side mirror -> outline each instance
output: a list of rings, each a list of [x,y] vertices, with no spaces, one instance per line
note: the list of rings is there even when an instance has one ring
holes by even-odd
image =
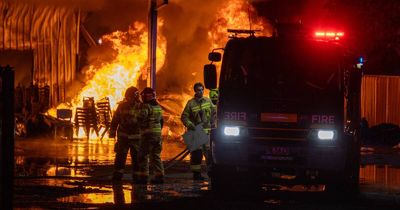
[[[208,64],[204,65],[204,83],[206,88],[208,89],[212,89],[217,88],[217,75],[216,66],[213,64]]]
[[[221,61],[221,53],[217,52],[212,52],[208,54],[208,58],[210,61],[217,62]]]
[[[349,86],[350,90],[357,92],[360,91],[361,87],[361,81],[362,77],[361,70],[357,68],[355,68],[350,70],[349,79]]]

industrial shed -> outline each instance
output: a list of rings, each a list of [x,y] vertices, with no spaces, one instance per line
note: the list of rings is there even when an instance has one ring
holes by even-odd
[[[15,68],[16,76],[16,80],[15,85],[21,85],[25,87],[34,87],[47,94],[46,99],[47,106],[51,106],[64,101],[66,97],[66,90],[76,77],[79,49],[80,13],[80,9],[68,7],[60,5],[46,5],[31,3],[8,1],[0,1],[0,55],[0,66],[9,65]]]

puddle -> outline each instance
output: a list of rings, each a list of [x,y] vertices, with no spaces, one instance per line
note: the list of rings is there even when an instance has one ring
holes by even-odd
[[[400,192],[400,167],[394,167],[390,165],[363,165],[360,169],[360,183],[364,185],[368,188],[372,188],[376,190],[388,192]]]
[[[35,177],[63,176],[72,177],[84,177],[91,176],[94,169],[112,167],[115,155],[114,150],[114,140],[110,139],[104,139],[101,141],[98,139],[79,139],[69,140],[46,138],[40,139],[20,139],[16,140],[15,159],[16,165],[15,170],[18,177],[30,176]],[[165,142],[162,157],[165,160],[171,159],[182,150],[181,145],[171,141],[172,142]],[[131,162],[130,156],[128,154],[127,165]]]
[[[146,185],[124,184],[116,184],[99,187],[93,186],[85,186],[86,189],[97,189],[103,191],[100,193],[96,192],[90,193],[83,193],[76,195],[67,196],[56,199],[59,202],[71,203],[71,202],[91,204],[105,204],[109,203],[118,204],[122,204],[139,203],[151,201],[167,201],[178,198],[187,197],[199,197],[201,191],[208,190],[208,186],[207,182],[195,183],[190,183],[185,180],[181,180],[170,183],[161,185]]]

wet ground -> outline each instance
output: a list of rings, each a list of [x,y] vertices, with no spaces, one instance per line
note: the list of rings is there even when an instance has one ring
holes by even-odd
[[[210,190],[208,181],[192,181],[187,158],[176,163],[166,171],[165,185],[136,185],[131,183],[129,171],[124,175],[123,182],[114,185],[110,180],[114,155],[113,148],[114,141],[106,139],[102,141],[97,140],[75,139],[73,141],[61,139],[41,138],[39,139],[16,139],[16,171],[14,205],[16,209],[108,209],[200,209],[334,209],[400,209],[400,150],[383,146],[362,148],[362,164],[360,171],[361,194],[357,197],[352,199],[340,199],[335,195],[330,195],[322,191],[324,186],[296,186],[291,188],[275,186],[264,186],[264,191],[257,195],[249,193],[245,196],[237,197],[226,196],[213,194]],[[166,162],[184,149],[183,145],[175,140],[166,140],[163,146],[162,159]]]

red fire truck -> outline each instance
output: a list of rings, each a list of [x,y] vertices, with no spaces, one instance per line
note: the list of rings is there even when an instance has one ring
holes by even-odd
[[[207,89],[219,88],[219,99],[217,107],[217,119],[216,128],[212,130],[210,138],[212,164],[210,173],[212,190],[228,190],[241,186],[257,188],[263,183],[284,184],[323,184],[326,190],[353,193],[358,191],[359,175],[359,155],[360,91],[361,70],[357,68],[357,61],[340,41],[344,36],[343,32],[328,31],[314,32],[307,36],[286,36],[256,37],[254,31],[247,30],[231,31],[237,35],[247,33],[247,37],[231,36],[224,49],[218,83],[216,66],[212,63],[221,61],[221,53],[214,51],[209,54],[210,64],[204,65],[204,80]]]

